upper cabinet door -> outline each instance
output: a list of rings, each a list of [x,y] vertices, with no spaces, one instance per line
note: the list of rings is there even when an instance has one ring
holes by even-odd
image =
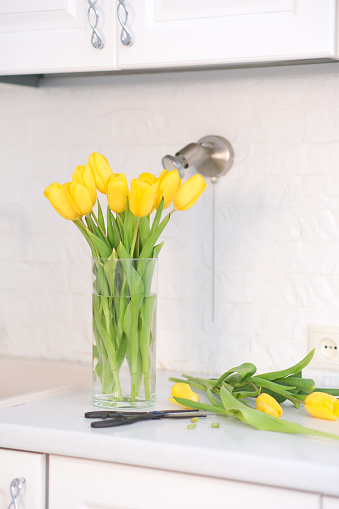
[[[88,20],[89,1],[85,0],[0,0],[0,75],[36,73],[69,72],[112,70],[116,69],[116,9],[115,2],[107,0],[92,0],[93,7],[90,11],[90,17],[93,24],[102,38],[103,49],[96,49],[92,44],[93,31]],[[94,43],[100,42],[94,35]],[[95,12],[97,8],[98,20]]]
[[[298,60],[303,59],[336,58],[337,54],[336,39],[337,13],[337,0],[140,0],[125,0],[129,12],[126,24],[133,38],[133,46],[123,46],[119,40],[118,63],[119,68],[143,68],[172,67],[184,65],[195,66],[217,64],[234,64]]]

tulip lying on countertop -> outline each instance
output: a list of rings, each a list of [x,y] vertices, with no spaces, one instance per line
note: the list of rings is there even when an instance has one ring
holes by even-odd
[[[225,416],[232,416],[260,430],[283,432],[282,433],[315,435],[339,440],[339,435],[332,434],[304,427],[296,423],[281,419],[282,409],[279,403],[289,399],[297,409],[303,403],[307,412],[316,417],[336,421],[339,417],[339,400],[334,396],[339,396],[339,389],[315,388],[314,380],[302,378],[302,371],[310,362],[316,350],[312,350],[307,356],[298,363],[288,369],[256,375],[256,366],[251,363],[244,363],[227,371],[217,379],[213,378],[209,379],[182,374],[184,380],[170,377],[170,381],[176,382],[172,390],[172,401],[189,408],[202,410]],[[199,397],[192,391],[186,391],[180,392],[180,386],[187,384],[190,388],[205,391],[211,404],[199,403]],[[256,408],[251,407],[248,403],[247,398],[256,398]]]

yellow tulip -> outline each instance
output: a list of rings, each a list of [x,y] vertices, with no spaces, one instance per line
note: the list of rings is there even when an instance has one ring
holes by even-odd
[[[74,170],[72,177],[72,181],[82,185],[82,186],[86,187],[89,192],[93,207],[96,202],[97,198],[97,192],[94,178],[90,167],[87,163],[85,166],[80,165]]]
[[[157,182],[157,178],[151,173],[147,172],[144,172],[140,174],[138,178],[143,181],[144,181],[150,185],[152,185],[156,183]]]
[[[109,179],[106,186],[107,192],[107,198],[110,209],[114,212],[118,213],[122,212],[126,210],[126,206],[127,198],[129,191],[126,177],[124,173],[119,174],[113,174]]]
[[[263,393],[256,398],[256,406],[257,410],[259,410],[267,414],[277,417],[281,417],[281,416],[283,412],[282,408],[278,402],[271,396],[269,394]]]
[[[201,401],[200,400],[199,396],[195,393],[192,390],[189,384],[183,383],[176,383],[172,388],[171,392],[172,398],[168,398],[170,402],[177,404],[181,406],[185,406],[177,402],[174,398],[175,397],[186,399],[197,402]],[[187,408],[191,408],[189,407],[184,407]]]
[[[69,182],[64,185],[74,208],[81,216],[89,214],[93,210],[93,205],[90,194],[87,188],[82,185],[75,182]]]
[[[65,186],[59,183],[53,183],[46,188],[43,194],[49,200],[51,204],[58,213],[64,218],[68,220],[75,220],[80,218],[81,214],[77,208],[75,208],[72,200]]]
[[[338,420],[339,414],[339,400],[332,395],[321,392],[313,392],[306,397],[305,402],[305,408],[308,413],[315,417],[334,421]]]
[[[102,155],[98,153],[92,153],[89,158],[88,163],[92,171],[95,182],[97,188],[101,193],[106,194],[106,188],[107,182],[110,177],[113,173],[106,158]]]
[[[206,187],[206,183],[204,179],[200,174],[196,174],[190,178],[180,187],[175,196],[173,202],[174,207],[176,210],[185,211],[192,207],[198,199]]]
[[[154,199],[158,184],[149,184],[143,180],[137,179],[132,179],[131,184],[131,191],[129,197],[129,204],[131,212],[135,215],[139,217],[143,217],[148,215],[152,211],[154,207]]]
[[[159,177],[158,182],[158,187],[154,203],[156,210],[158,207],[163,196],[164,201],[163,210],[169,207],[173,201],[173,199],[181,185],[181,181],[180,176],[178,170],[174,170],[170,171],[166,170],[163,170]]]

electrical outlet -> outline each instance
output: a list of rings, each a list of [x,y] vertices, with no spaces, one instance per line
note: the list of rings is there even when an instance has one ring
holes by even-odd
[[[339,327],[333,326],[311,325],[309,327],[309,345],[310,349],[316,348],[315,353],[311,363],[311,367],[330,368],[334,369],[339,367]]]

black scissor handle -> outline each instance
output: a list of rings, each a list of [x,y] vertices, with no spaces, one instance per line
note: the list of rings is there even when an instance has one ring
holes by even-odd
[[[144,415],[150,412],[136,412],[131,411],[131,412],[109,411],[89,411],[84,414],[85,419],[86,418],[99,418],[103,419],[112,418],[119,418],[131,416],[135,416]]]
[[[91,427],[96,428],[114,427],[116,426],[132,424],[137,422],[158,419],[162,419],[163,415],[162,411],[157,413],[149,414],[150,413],[141,415],[128,417],[124,416],[120,418],[116,418],[99,421],[95,421],[91,423]]]

